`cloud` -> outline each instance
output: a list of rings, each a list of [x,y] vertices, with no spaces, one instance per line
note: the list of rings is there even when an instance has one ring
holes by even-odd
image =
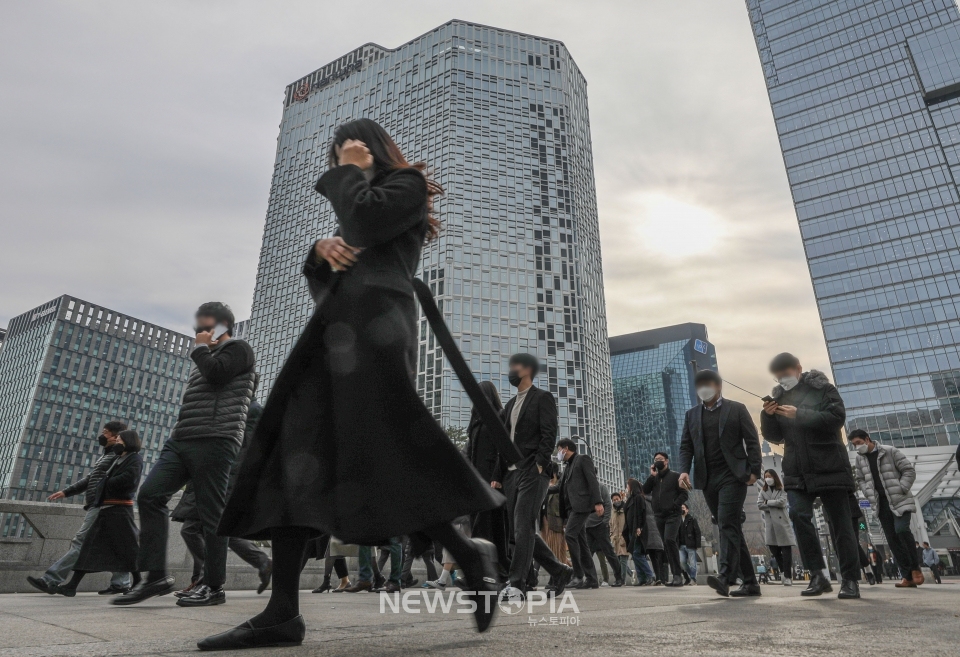
[[[725,377],[761,393],[769,386],[763,366],[771,354],[787,348],[801,355],[807,365],[828,368],[827,358],[756,51],[743,2],[665,0],[423,1],[413,13],[406,3],[366,0],[360,20],[354,6],[325,2],[52,2],[0,4],[0,152],[0,271],[5,282],[0,300],[0,322],[65,292],[183,331],[196,304],[216,297],[228,301],[242,318],[249,313],[275,153],[284,85],[369,40],[391,48],[454,17],[564,40],[588,81],[610,333],[616,334],[687,321],[706,323]]]

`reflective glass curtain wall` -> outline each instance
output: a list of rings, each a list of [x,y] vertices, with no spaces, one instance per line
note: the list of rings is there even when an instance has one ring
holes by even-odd
[[[960,129],[960,30],[960,17],[954,0],[747,0],[802,236],[834,376],[847,406],[847,429],[862,428],[899,447],[920,447],[958,443],[960,416],[960,282],[956,273],[960,264],[960,198],[957,187]]]
[[[693,375],[697,369],[717,369],[715,347],[708,342],[705,326],[696,324],[686,324],[610,338],[610,343],[615,413],[618,442],[625,478],[636,477],[642,482],[647,478],[655,452],[664,451],[670,455],[671,465],[679,462],[679,445],[686,411],[699,404],[693,383]]]
[[[390,132],[410,161],[426,161],[446,192],[434,207],[443,225],[440,237],[425,248],[419,275],[429,283],[466,358],[479,379],[494,381],[506,402],[512,392],[506,379],[508,355],[522,350],[537,354],[546,366],[535,383],[559,398],[560,436],[571,436],[588,445],[605,482],[619,480],[621,469],[615,438],[597,214],[585,81],[563,44],[557,41],[454,20],[395,49],[368,43],[287,87],[251,318],[250,341],[259,355],[262,397],[266,394],[313,308],[300,274],[301,263],[314,239],[331,235],[336,223],[329,205],[313,191],[313,184],[327,167],[326,151],[336,125],[364,116],[378,121]],[[420,394],[436,418],[446,426],[467,427],[471,406],[425,324],[421,319],[417,383]]]

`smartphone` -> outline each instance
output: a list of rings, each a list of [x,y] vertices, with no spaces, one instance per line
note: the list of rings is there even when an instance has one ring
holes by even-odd
[[[212,339],[216,341],[220,339],[229,330],[226,325],[221,323],[216,325],[213,330]]]
[[[770,396],[769,395],[762,397],[761,400],[762,401],[766,403],[771,402],[776,400]]]

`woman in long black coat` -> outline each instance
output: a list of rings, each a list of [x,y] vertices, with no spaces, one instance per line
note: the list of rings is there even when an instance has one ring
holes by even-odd
[[[93,526],[84,540],[70,581],[58,587],[58,593],[71,597],[75,595],[79,583],[88,572],[131,572],[136,586],[140,579],[137,562],[139,547],[138,540],[139,532],[134,519],[133,501],[140,482],[144,462],[140,453],[141,441],[137,432],[133,430],[121,431],[113,448],[120,453],[99,484],[94,505],[101,508]]]
[[[624,506],[624,522],[622,534],[628,553],[633,557],[639,582],[642,569],[638,558],[647,551],[646,536],[647,519],[646,514],[647,506],[642,486],[637,479],[630,478],[627,483],[627,500]]]
[[[485,482],[493,482],[496,476],[499,454],[489,429],[485,426],[478,409],[474,408],[467,428],[468,440],[466,447],[467,457]],[[476,514],[472,524],[471,536],[491,541],[497,548],[500,567],[504,572],[508,571],[510,562],[508,552],[507,519],[503,506]],[[480,389],[495,411],[501,412],[503,408],[502,401],[495,385],[489,381],[479,382]]]
[[[486,541],[465,538],[449,524],[456,518],[495,508],[503,502],[464,459],[423,404],[414,388],[417,312],[412,284],[425,238],[437,231],[430,210],[430,197],[442,190],[424,175],[425,165],[410,166],[388,134],[374,122],[363,118],[337,128],[329,154],[330,166],[315,188],[330,201],[340,227],[333,237],[317,241],[309,250],[303,270],[317,308],[275,382],[220,525],[220,534],[272,540],[274,565],[272,597],[265,611],[243,626],[200,642],[202,650],[300,643],[305,632],[297,601],[299,570],[305,543],[324,530],[350,544],[381,545],[394,536],[409,535],[438,540],[453,554],[474,590],[495,591],[496,549]],[[481,600],[476,618],[480,629],[486,629],[491,617]]]

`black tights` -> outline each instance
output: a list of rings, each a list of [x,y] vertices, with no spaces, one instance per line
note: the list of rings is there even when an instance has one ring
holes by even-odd
[[[269,627],[283,623],[299,616],[299,581],[305,546],[315,532],[311,529],[302,527],[282,527],[273,529],[271,538],[273,567],[271,598],[263,612],[249,621],[253,626],[259,628]],[[448,523],[430,528],[421,532],[429,538],[440,542],[447,548],[463,571],[468,582],[480,584],[473,578],[482,576],[480,555],[469,540]]]
[[[324,578],[328,580],[331,576],[331,572],[335,569],[338,577],[342,580],[348,576],[348,571],[345,557],[341,556],[329,556],[325,558]]]

